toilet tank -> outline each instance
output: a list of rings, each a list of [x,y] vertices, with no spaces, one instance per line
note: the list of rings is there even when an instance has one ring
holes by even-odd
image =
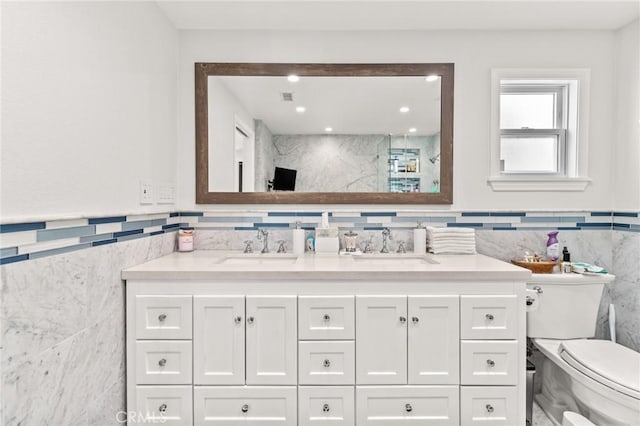
[[[609,274],[594,276],[570,273],[568,274],[533,274],[530,281],[527,285],[527,289],[536,291],[537,301],[527,309],[527,336],[531,338],[566,339],[594,337],[602,292],[605,283],[612,282],[615,277]],[[527,291],[528,295],[534,294]]]

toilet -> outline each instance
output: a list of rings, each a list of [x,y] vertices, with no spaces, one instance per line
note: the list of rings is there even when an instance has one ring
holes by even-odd
[[[527,335],[544,356],[542,365],[537,361],[536,387],[535,400],[556,425],[571,424],[564,412],[573,412],[567,416],[574,419],[579,418],[578,414],[597,426],[640,425],[640,353],[610,341],[594,339],[599,305],[604,285],[616,278],[611,275],[591,275],[569,274],[533,274],[531,280],[527,285],[528,304],[527,311]]]

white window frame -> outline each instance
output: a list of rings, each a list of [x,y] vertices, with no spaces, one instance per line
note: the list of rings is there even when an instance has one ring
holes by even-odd
[[[492,69],[491,98],[490,173],[488,183],[494,191],[583,191],[590,182],[587,172],[588,158],[589,89],[590,69]],[[519,173],[502,173],[500,165],[500,145],[501,135],[505,133],[500,128],[500,105],[501,83],[508,83],[528,85],[534,82],[547,86],[560,85],[569,85],[567,96],[563,100],[564,110],[558,113],[563,115],[568,127],[560,146],[562,167],[557,174]],[[533,134],[541,131],[532,129],[522,129],[521,133]],[[516,131],[516,129],[509,129],[505,132]]]

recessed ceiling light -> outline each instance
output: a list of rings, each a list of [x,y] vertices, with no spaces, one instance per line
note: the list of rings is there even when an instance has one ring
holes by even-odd
[[[410,133],[414,133],[418,130],[415,128],[410,128],[409,131]]]
[[[293,83],[294,82],[298,82],[299,80],[299,76],[292,74],[290,75],[287,76],[288,81]]]
[[[306,109],[304,106],[297,106],[296,109],[297,112],[299,113],[303,113],[307,110]]]
[[[425,80],[428,82],[433,82],[439,79],[439,76],[437,75],[430,75],[425,78]]]
[[[331,132],[333,131],[332,127],[326,127],[325,130],[325,132]]]
[[[410,108],[407,106],[404,106],[400,107],[399,111],[402,113],[406,113],[410,111]]]

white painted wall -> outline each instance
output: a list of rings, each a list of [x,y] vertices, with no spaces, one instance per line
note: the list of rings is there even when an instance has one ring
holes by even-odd
[[[202,61],[255,62],[455,62],[454,138],[454,209],[610,209],[613,201],[611,172],[614,107],[614,34],[610,31],[560,31],[538,32],[514,31],[350,32],[180,31],[179,87],[179,154],[178,171],[180,207],[207,209],[223,207],[194,205],[194,102],[193,63]],[[591,68],[591,119],[588,175],[594,180],[585,192],[535,193],[492,192],[485,182],[489,174],[490,73],[491,68],[521,68]],[[285,209],[301,207],[279,206]]]
[[[638,20],[615,32],[615,73],[614,77],[616,93],[615,115],[614,119],[615,131],[615,154],[612,168],[615,199],[612,207],[616,210],[640,210],[640,81],[640,25]]]
[[[152,179],[154,183],[176,182],[176,127],[177,105],[176,97],[178,33],[153,2],[2,2],[2,157],[1,162],[2,222],[40,217],[101,215],[166,211],[168,206],[140,206],[139,201],[139,180]]]

